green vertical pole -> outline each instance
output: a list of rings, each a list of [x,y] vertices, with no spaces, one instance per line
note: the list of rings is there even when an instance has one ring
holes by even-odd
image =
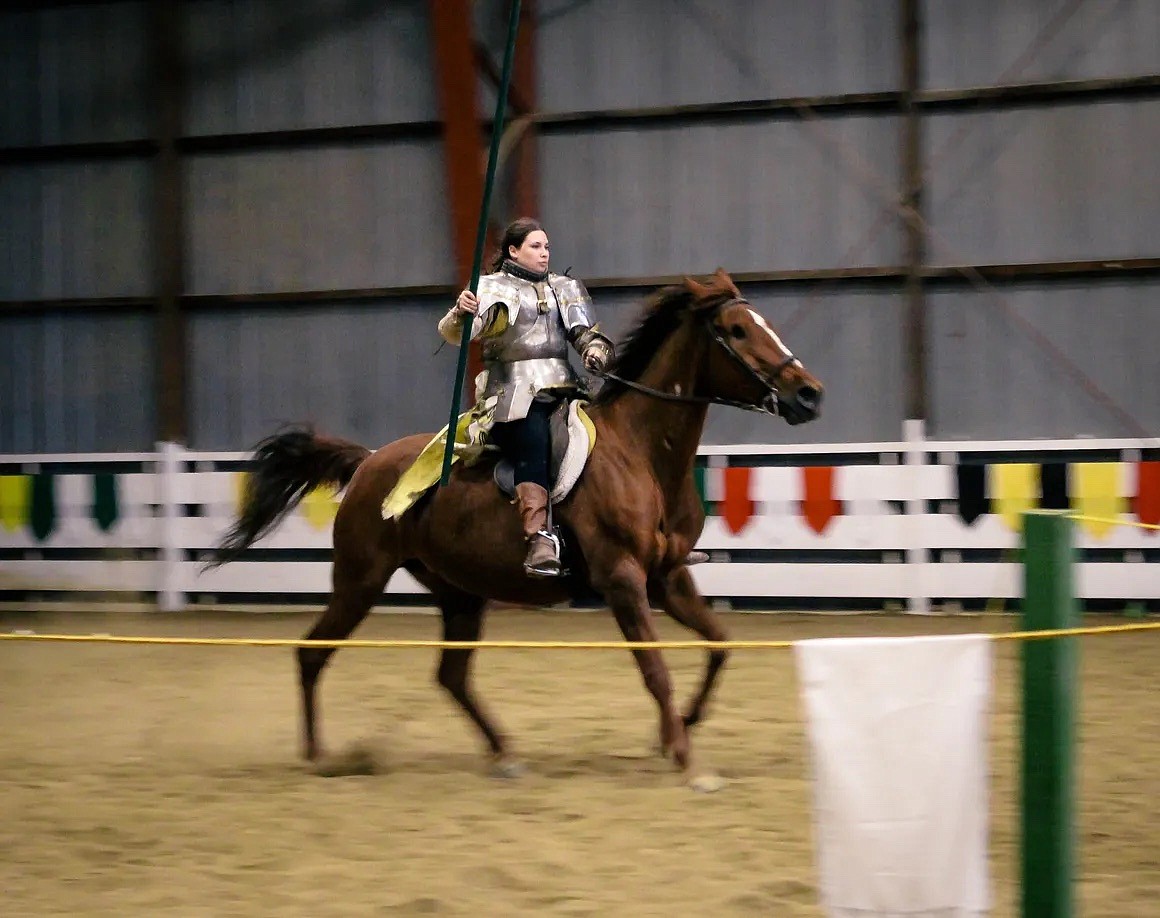
[[[1074,792],[1077,655],[1076,638],[1051,638],[1023,641],[1022,654],[1023,729],[1022,742],[1022,915],[1026,918],[1073,918]],[[1071,522],[1063,512],[1033,511],[1024,514],[1024,583],[1023,630],[1034,631],[1075,627],[1080,620],[1073,587],[1074,553]]]
[[[500,142],[518,28],[521,0],[510,0],[509,25],[501,78],[497,93],[496,107],[492,127],[489,157],[478,225],[469,290],[476,292],[481,271],[482,258]],[[445,486],[449,480],[460,400],[467,362],[472,322],[465,321],[462,329],[459,356],[448,425],[440,483],[440,487]]]

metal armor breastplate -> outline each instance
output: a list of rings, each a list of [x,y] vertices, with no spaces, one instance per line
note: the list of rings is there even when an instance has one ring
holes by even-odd
[[[494,416],[496,423],[523,418],[537,392],[547,388],[576,388],[580,382],[568,362],[568,344],[564,322],[557,300],[547,281],[535,283],[503,274],[502,280],[488,285],[487,291],[492,303],[503,303],[507,306],[508,324],[504,331],[482,340],[482,355],[488,376],[481,397],[498,396]],[[481,296],[481,309],[489,302]]]

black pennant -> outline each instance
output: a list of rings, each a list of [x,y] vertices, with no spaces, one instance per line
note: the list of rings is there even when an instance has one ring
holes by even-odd
[[[957,498],[959,516],[967,525],[971,525],[981,516],[990,512],[990,502],[986,494],[985,480],[987,465],[979,463],[967,463],[959,462],[956,466]]]

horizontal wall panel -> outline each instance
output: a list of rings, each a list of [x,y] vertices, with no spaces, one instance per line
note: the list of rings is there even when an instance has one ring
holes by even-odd
[[[446,243],[449,231],[441,151],[437,141],[409,141],[359,147],[202,155],[187,158],[187,280],[191,294],[215,294],[399,286],[452,282],[454,275],[453,259]]]
[[[898,88],[898,0],[868,3],[857,0],[726,0],[688,0],[684,2],[593,0],[580,3],[539,4],[538,75],[541,108],[551,111],[653,106],[889,90]],[[599,79],[577,79],[577,74],[599,74]]]
[[[1084,386],[1078,373],[1035,344],[1035,339],[1008,314],[992,293],[971,291],[941,291],[929,293],[930,315],[928,350],[931,372],[931,411],[928,435],[948,438],[1115,437],[1139,435]],[[1160,313],[1156,311],[1160,282],[1152,279],[1134,282],[1043,286],[1000,291],[1001,300],[1044,336],[1107,395],[1151,433],[1160,429],[1160,362],[1156,355],[1156,341],[1160,339]]]
[[[388,3],[364,0],[249,0],[199,0],[185,5],[191,76],[187,104],[188,131],[193,134],[252,132],[434,119],[438,117],[427,3],[422,0],[392,0]]]
[[[438,431],[448,421],[458,349],[448,343],[435,353],[442,342],[435,325],[450,303],[393,301],[384,305],[250,309],[242,311],[196,313],[191,316],[190,339],[191,444],[200,449],[246,449],[287,422],[313,422],[323,431],[356,440],[372,448],[408,434]]]
[[[924,27],[922,67],[925,89],[945,89],[1011,83],[1126,77],[1160,73],[1160,6],[1151,0],[1037,0],[1033,2],[1012,2],[1008,0],[973,0],[969,2],[944,2],[927,0],[921,4]]]
[[[37,452],[84,452],[147,449],[154,443],[154,392],[153,321],[145,314],[91,315],[50,315],[0,316],[0,453]]]
[[[927,215],[936,232],[927,249],[933,263],[1010,263],[1156,256],[1160,227],[1160,208],[1155,190],[1155,151],[1160,148],[1160,103],[1160,99],[978,114],[949,114],[929,117],[926,123],[928,176]]]
[[[899,119],[856,117],[805,124],[785,121],[550,135],[541,139],[542,211],[558,262],[588,276],[625,276],[711,271],[720,264],[735,272],[898,263],[901,242],[895,218],[883,215],[898,188]]]
[[[0,84],[3,88],[3,102],[0,106],[0,146],[21,146],[135,139],[148,134],[148,48],[145,2],[103,3],[45,4],[46,9],[0,12]]]
[[[108,161],[103,162],[8,166],[0,168],[0,299],[26,299],[148,295],[149,286],[150,165],[144,161]]]

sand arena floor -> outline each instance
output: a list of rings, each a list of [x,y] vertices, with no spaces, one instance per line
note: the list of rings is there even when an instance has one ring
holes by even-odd
[[[338,654],[322,685],[323,736],[332,749],[370,748],[380,770],[367,776],[319,778],[297,760],[298,702],[292,652],[280,649],[157,647],[1,643],[0,656],[0,877],[5,915],[329,916],[334,915],[818,915],[805,740],[792,660],[788,651],[736,652],[709,720],[695,736],[699,758],[730,782],[718,795],[697,795],[685,788],[667,763],[650,756],[656,717],[631,659],[623,652],[484,651],[477,656],[477,687],[531,769],[523,780],[503,782],[486,776],[480,741],[433,683],[435,652],[348,649]],[[1160,634],[1144,633],[1083,640],[1079,839],[1079,913],[1092,918],[1155,915],[1160,907]],[[998,643],[991,757],[991,847],[996,916],[1017,913],[1017,644]],[[169,635],[299,637],[310,624],[307,616],[207,614],[195,619],[130,613],[6,614],[0,628]],[[734,638],[773,639],[1011,629],[1013,618],[726,616]],[[488,638],[617,639],[611,618],[601,613],[497,611],[489,618]],[[435,617],[378,615],[356,637],[438,637]],[[684,698],[700,672],[700,653],[671,651],[667,656]],[[665,620],[662,637],[688,636]]]

